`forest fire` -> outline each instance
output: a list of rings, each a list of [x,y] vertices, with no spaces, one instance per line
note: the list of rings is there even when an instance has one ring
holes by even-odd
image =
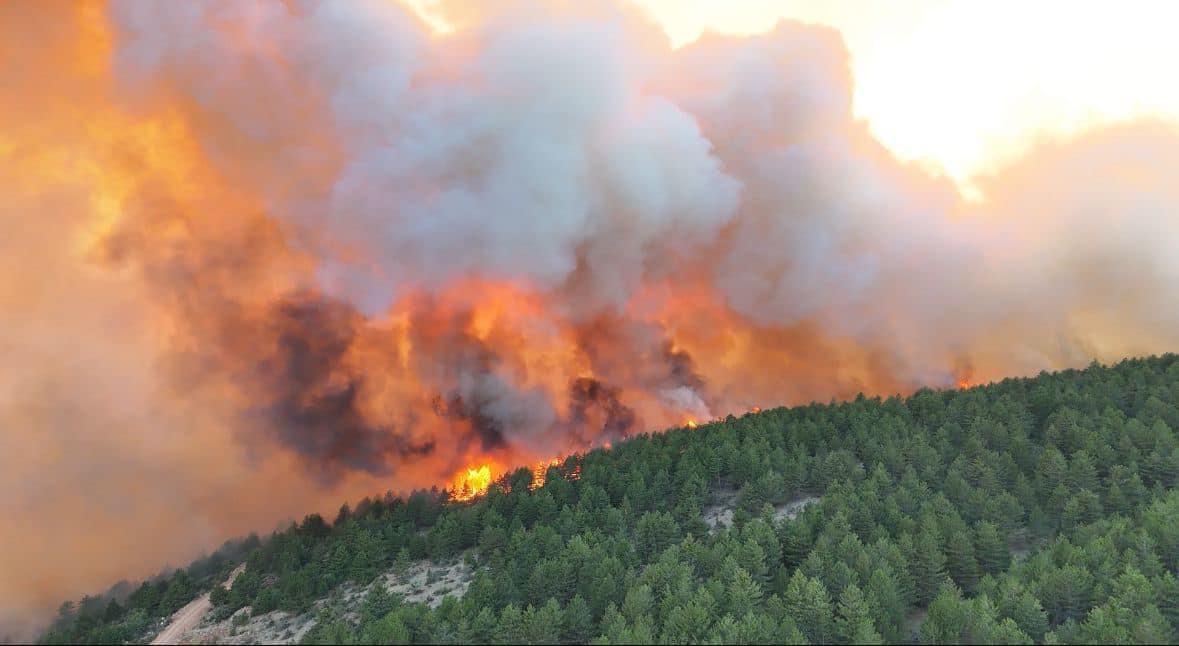
[[[1173,136],[1159,129],[1127,129],[1066,144],[992,179],[984,218],[943,179],[892,157],[854,114],[847,52],[837,33],[790,21],[758,36],[712,36],[676,49],[637,12],[605,10],[607,2],[463,3],[437,3],[479,9],[451,35],[435,34],[399,2],[0,2],[5,74],[0,111],[0,190],[10,225],[0,237],[0,344],[7,369],[0,380],[2,502],[32,541],[0,536],[0,605],[33,589],[53,600],[64,586],[85,589],[136,567],[179,561],[214,535],[244,534],[297,514],[377,491],[451,485],[457,500],[476,499],[511,465],[616,445],[630,436],[739,415],[753,401],[787,405],[954,385],[966,357],[979,380],[1087,362],[1093,354],[1136,355],[1179,344],[1173,301],[1176,218],[1159,217],[1175,202]],[[46,552],[79,558],[50,584],[32,564]],[[59,516],[88,526],[85,538],[57,531]],[[1122,196],[1149,212],[1136,230]],[[138,510],[135,522],[109,511],[112,500]],[[1120,271],[1094,279],[1093,269],[1115,261]],[[1051,255],[1019,241],[1053,240]],[[1095,175],[1114,177],[1108,191],[1086,180]]]
[[[529,487],[530,490],[535,490],[545,485],[547,470],[551,467],[559,466],[561,463],[561,458],[554,458],[550,460],[537,463],[532,470],[533,477]]]
[[[495,467],[489,462],[463,468],[452,479],[450,487],[450,499],[460,502],[467,502],[475,499],[485,494],[495,480],[503,474],[502,470]],[[529,490],[535,490],[545,485],[547,470],[551,467],[561,466],[562,458],[553,458],[540,461],[530,467],[532,477],[528,486]],[[579,476],[579,468],[574,472]],[[571,475],[571,479],[576,479],[576,475]]]
[[[493,480],[492,470],[490,464],[483,464],[478,466],[467,468],[454,477],[451,492],[452,499],[458,501],[470,501],[486,493]]]

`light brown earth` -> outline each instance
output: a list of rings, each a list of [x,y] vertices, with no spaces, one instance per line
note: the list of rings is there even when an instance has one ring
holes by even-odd
[[[341,610],[344,618],[355,621],[366,596],[378,585],[384,586],[386,590],[401,596],[405,603],[423,602],[436,609],[446,596],[461,598],[469,587],[473,571],[461,560],[445,563],[422,560],[414,562],[402,576],[391,572],[382,575],[369,585],[359,586],[349,583],[342,585],[325,598],[316,601],[309,612],[298,615],[278,610],[254,616],[249,607],[243,608],[224,620],[195,627],[182,637],[184,643],[199,644],[296,644],[315,626],[318,611],[326,606],[333,606]]]
[[[706,506],[703,511],[703,518],[713,534],[731,528],[738,495],[737,490],[720,490],[713,493],[713,504]],[[794,519],[808,506],[819,501],[819,497],[812,495],[803,494],[784,504],[775,505],[774,520]]]
[[[206,592],[174,613],[167,627],[157,635],[150,644],[180,644],[186,633],[198,625],[201,620],[212,608],[210,593]],[[222,587],[229,588],[236,577],[246,568],[243,564],[234,569],[226,581],[222,583]]]
[[[388,573],[380,579],[388,591],[403,596],[405,603],[425,602],[433,608],[437,608],[446,596],[462,597],[469,587],[472,574],[467,566],[461,561],[445,566],[424,561],[413,564],[402,578]]]

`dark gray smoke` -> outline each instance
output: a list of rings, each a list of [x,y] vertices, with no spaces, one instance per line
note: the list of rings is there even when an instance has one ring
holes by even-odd
[[[259,406],[269,420],[268,426],[279,442],[304,458],[307,464],[325,476],[333,478],[343,471],[359,469],[378,474],[388,474],[392,457],[422,456],[434,450],[433,441],[414,445],[390,426],[372,425],[358,408],[358,398],[365,381],[364,375],[353,372],[343,360],[365,320],[352,306],[313,292],[305,292],[286,297],[275,304],[266,322],[266,336],[275,340],[276,352],[259,360],[256,368],[261,388]]]
[[[602,437],[615,441],[627,437],[636,426],[637,418],[635,412],[620,401],[620,391],[591,378],[577,378],[569,386],[569,420],[574,433],[579,433],[584,429],[588,432],[583,435],[584,441],[592,441]]]

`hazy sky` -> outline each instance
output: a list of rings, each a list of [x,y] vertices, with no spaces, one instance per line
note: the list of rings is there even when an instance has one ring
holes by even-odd
[[[742,34],[765,31],[781,18],[828,25],[842,33],[853,59],[856,114],[869,122],[874,133],[900,157],[939,166],[964,185],[969,177],[1021,152],[1035,135],[1069,135],[1097,123],[1147,116],[1179,117],[1179,84],[1173,82],[1175,61],[1179,61],[1179,41],[1172,32],[1179,19],[1179,3],[1164,0],[1086,1],[1052,0],[884,0],[633,0],[656,16],[676,45],[695,40],[703,30]],[[437,0],[410,0],[411,5],[428,6]]]

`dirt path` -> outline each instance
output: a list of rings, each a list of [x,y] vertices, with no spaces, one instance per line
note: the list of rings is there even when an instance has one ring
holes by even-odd
[[[166,645],[179,644],[186,633],[197,626],[202,618],[212,609],[210,594],[206,592],[183,607],[174,614],[168,626],[158,634],[151,644],[156,645]],[[233,570],[228,579],[221,586],[229,589],[235,579],[244,569],[246,565],[242,564]]]

